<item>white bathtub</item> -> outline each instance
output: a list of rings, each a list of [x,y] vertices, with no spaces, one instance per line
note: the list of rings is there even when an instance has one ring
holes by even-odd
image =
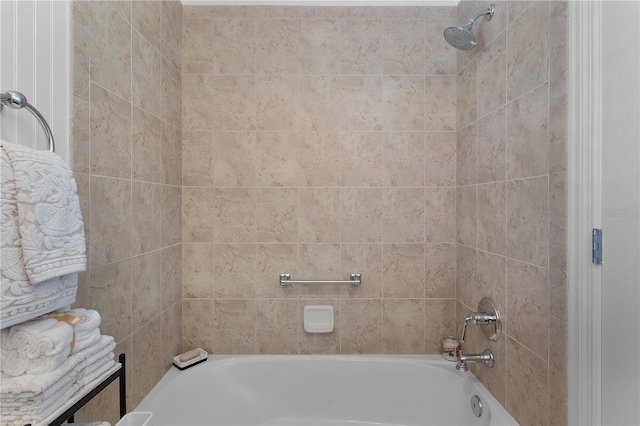
[[[262,355],[258,356],[213,356],[207,361],[183,371],[172,368],[138,406],[136,411],[151,411],[153,415],[149,425],[360,425],[518,425],[515,421],[473,375],[456,371],[453,363],[444,360],[438,355],[408,356],[342,355]],[[474,415],[471,406],[472,395],[479,395],[484,410],[480,418]]]

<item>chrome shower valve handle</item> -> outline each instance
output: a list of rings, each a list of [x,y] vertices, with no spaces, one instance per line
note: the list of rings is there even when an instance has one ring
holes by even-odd
[[[483,297],[478,306],[478,311],[470,313],[468,317],[465,320],[462,331],[461,342],[465,342],[466,338],[467,324],[484,326],[489,328],[483,329],[485,333],[490,341],[497,341],[500,337],[502,326],[500,313],[494,302],[489,297]]]

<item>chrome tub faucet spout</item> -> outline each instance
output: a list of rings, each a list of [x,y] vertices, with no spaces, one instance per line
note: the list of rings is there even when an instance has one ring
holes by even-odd
[[[494,366],[494,359],[493,355],[490,350],[486,349],[484,352],[477,354],[471,354],[467,355],[460,351],[458,360],[456,365],[456,369],[461,372],[468,371],[467,363],[478,363],[482,362],[490,368]]]

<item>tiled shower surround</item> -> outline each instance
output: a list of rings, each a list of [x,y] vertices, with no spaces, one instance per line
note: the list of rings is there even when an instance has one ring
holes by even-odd
[[[290,353],[436,353],[443,335],[455,331],[455,209],[456,51],[442,39],[443,28],[455,21],[455,7],[384,8],[368,7],[251,7],[190,6],[183,11],[183,347],[200,346],[218,354]],[[304,332],[302,317],[304,305],[334,305],[335,325],[333,333],[312,335]],[[300,285],[284,288],[279,285],[279,273],[290,273],[293,279],[346,279],[354,272],[362,273],[363,285]]]
[[[71,163],[78,185],[88,244],[88,271],[81,276],[76,306],[97,309],[102,315],[101,332],[113,336],[117,343],[115,354],[127,354],[128,408],[132,410],[171,366],[171,357],[181,351],[182,291],[181,178],[181,60],[182,7],[179,1],[147,2],[74,0],[72,4],[73,64],[72,94],[73,114],[71,150]],[[107,420],[115,425],[118,418],[118,385],[111,385],[75,417],[80,421]]]
[[[458,326],[471,309],[475,310],[482,295],[492,297],[504,315],[504,334],[497,343],[490,342],[480,330],[472,335],[462,349],[474,352],[490,348],[496,357],[495,368],[474,366],[473,371],[520,424],[567,424],[567,333],[566,270],[567,233],[566,223],[568,54],[567,49],[567,2],[540,1],[496,3],[496,14],[489,23],[481,19],[475,32],[479,37],[477,50],[458,53],[457,106],[457,279],[456,290]],[[458,21],[463,22],[476,11],[486,8],[486,2],[461,2],[458,7]]]
[[[171,2],[91,1],[92,20],[76,19],[75,45],[91,52],[75,71],[75,81],[83,81],[91,63],[91,89],[77,94],[76,122],[90,113],[90,127],[76,126],[73,151],[84,161],[75,166],[90,212],[91,266],[86,304],[107,313],[105,332],[114,334],[130,358],[132,408],[168,367],[170,355],[198,345],[216,354],[292,353],[437,353],[442,335],[459,333],[463,318],[484,294],[493,297],[505,317],[505,333],[498,343],[489,343],[473,327],[464,349],[476,352],[488,347],[496,354],[496,368],[472,370],[521,424],[566,424],[566,302],[565,298],[566,206],[566,3],[556,2],[496,1],[496,14],[490,23],[481,18],[474,28],[480,45],[471,53],[456,51],[441,37],[445,27],[463,22],[489,2],[463,2],[457,7],[375,7],[183,6],[180,30],[170,18]],[[302,319],[304,305],[333,304],[337,326],[331,334],[305,334]],[[362,272],[362,284],[279,286],[279,274],[287,272],[295,279],[348,279],[350,273]],[[111,391],[89,409],[114,415],[115,393]],[[95,30],[106,25],[123,29],[102,34]],[[147,344],[146,352],[137,352],[137,341]],[[144,364],[160,355],[157,368]],[[104,49],[99,37],[114,37]]]

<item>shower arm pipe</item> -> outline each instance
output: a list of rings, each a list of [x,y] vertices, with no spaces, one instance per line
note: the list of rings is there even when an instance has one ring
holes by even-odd
[[[485,10],[478,12],[471,18],[467,24],[468,25],[473,25],[479,17],[486,15],[489,15],[487,19],[487,22],[491,20],[495,11],[495,7],[492,3],[489,8]]]
[[[22,93],[14,91],[11,91],[0,94],[0,113],[5,105],[14,109],[20,109],[25,108],[35,116],[39,122],[47,138],[48,144],[48,150],[51,152],[55,152],[55,144],[53,134],[46,120],[38,110],[30,104]]]

